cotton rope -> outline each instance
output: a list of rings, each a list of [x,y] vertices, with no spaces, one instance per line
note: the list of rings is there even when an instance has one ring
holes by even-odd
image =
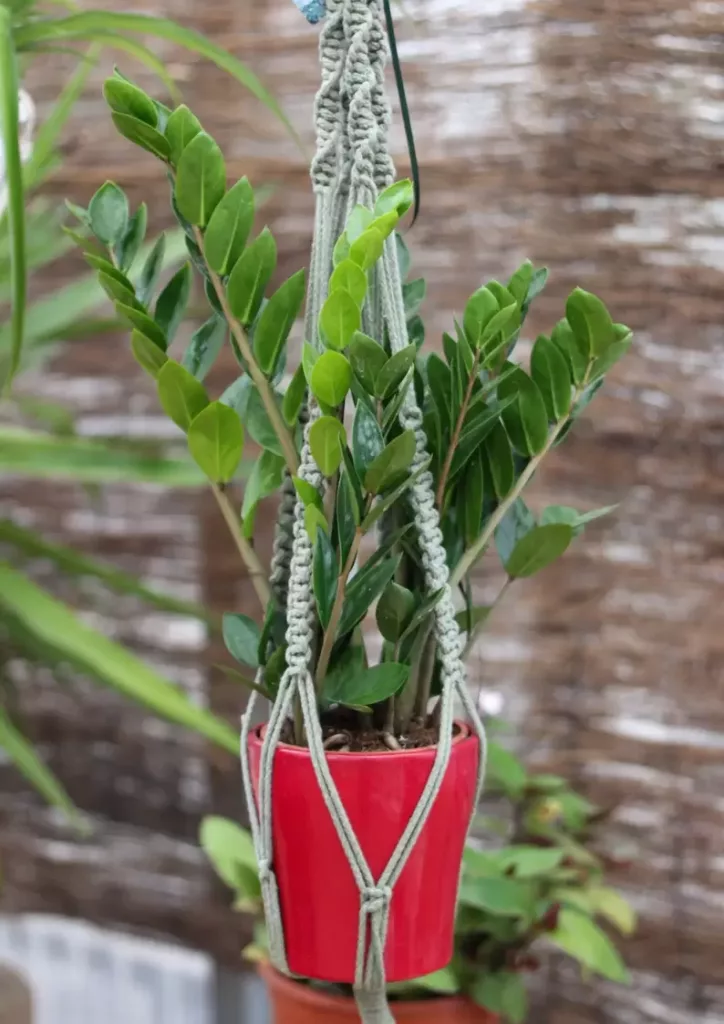
[[[241,757],[245,793],[257,857],[272,964],[289,974],[278,888],[273,869],[272,802],[273,759],[296,696],[299,700],[313,769],[360,893],[360,905],[354,990],[362,1024],[395,1024],[386,999],[384,953],[393,890],[425,824],[441,787],[451,754],[456,694],[481,741],[474,815],[483,782],[486,746],[484,729],[467,688],[457,622],[431,473],[425,469],[409,489],[428,593],[443,592],[434,610],[434,631],[441,674],[440,737],[433,766],[418,804],[380,878],[373,877],[335,786],[327,763],[312,674],[315,622],[312,576],[313,548],[305,526],[303,501],[294,498],[291,480],[285,480],[272,562],[271,581],[276,600],[287,605],[287,663],[269,718],[262,745],[257,795],[251,779],[248,742],[257,695],[254,691],[242,720]],[[394,181],[394,168],[386,145],[391,112],[384,84],[387,49],[381,0],[329,0],[319,48],[323,80],[315,104],[317,149],[311,170],[316,206],[305,336],[319,349],[318,322],[332,269],[334,243],[343,230],[349,211],[358,203],[372,207],[379,192]],[[387,326],[392,354],[409,345],[395,238],[390,236],[375,274],[364,322],[381,341],[383,323]],[[429,461],[421,415],[412,386],[408,388],[399,417],[402,429],[414,431],[417,447],[410,473],[419,472]],[[321,492],[325,483],[309,446],[309,429],[321,412],[312,398],[304,433],[298,476]]]

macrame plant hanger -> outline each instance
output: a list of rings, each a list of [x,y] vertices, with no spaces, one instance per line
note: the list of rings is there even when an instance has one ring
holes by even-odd
[[[280,899],[273,866],[272,801],[274,755],[294,701],[298,696],[314,772],[360,893],[360,904],[354,993],[363,1024],[395,1024],[386,1000],[384,953],[393,889],[423,828],[441,785],[451,753],[456,695],[461,702],[481,743],[474,814],[482,786],[485,762],[485,733],[467,686],[461,655],[461,644],[431,474],[424,470],[409,490],[428,593],[443,591],[434,611],[434,627],[441,672],[440,736],[435,760],[417,806],[380,878],[373,876],[338,793],[327,762],[312,676],[315,614],[312,582],[313,548],[304,523],[304,504],[297,499],[291,479],[285,480],[273,554],[271,581],[276,601],[287,608],[287,666],[276,695],[263,740],[257,793],[251,778],[248,743],[257,696],[254,691],[242,721],[241,756],[246,799],[257,856],[272,964],[288,974]],[[383,0],[329,0],[320,43],[322,82],[315,104],[317,149],[311,168],[316,207],[306,319],[306,339],[321,350],[317,325],[333,267],[333,249],[355,204],[373,207],[378,193],[394,182],[394,167],[386,144],[391,116],[384,80],[387,57]],[[396,243],[392,234],[374,271],[364,315],[364,331],[382,342],[386,327],[392,354],[409,345]],[[402,429],[415,431],[416,453],[410,472],[415,474],[429,462],[420,409],[410,386],[399,415]],[[298,475],[322,493],[325,481],[309,450],[309,429],[321,412],[311,396]]]

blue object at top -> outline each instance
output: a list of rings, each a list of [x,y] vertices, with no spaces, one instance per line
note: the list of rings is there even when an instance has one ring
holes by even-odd
[[[326,13],[326,5],[325,0],[294,0],[295,4],[311,24],[316,24],[323,18]]]

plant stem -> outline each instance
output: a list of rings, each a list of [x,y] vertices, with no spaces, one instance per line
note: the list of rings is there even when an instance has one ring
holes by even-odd
[[[557,422],[550,431],[544,448],[531,459],[510,493],[498,506],[480,535],[469,549],[465,552],[452,574],[449,584],[454,587],[462,581],[485,551],[495,531],[534,475],[540,464],[551,449],[568,420],[567,416]],[[586,381],[577,391],[573,399],[573,406],[585,389]]]
[[[480,355],[476,352],[467,387],[441,474],[436,495],[436,502],[438,509],[442,510],[447,482],[455,452],[458,444],[464,421],[470,401],[474,384],[476,379]]]
[[[212,490],[238,550],[246,566],[263,611],[265,613],[272,596],[267,574],[257,554],[243,535],[241,528],[241,523],[223,487],[217,484],[211,484]]]
[[[359,551],[363,535],[362,530],[358,527],[355,533],[350,550],[341,574],[338,579],[335,599],[330,616],[329,622],[325,632],[316,671],[315,680],[317,694],[321,693],[322,686],[328,669],[332,651],[342,613],[346,583],[353,568]]]
[[[436,659],[436,652],[437,642],[432,628],[423,649],[420,662],[420,669],[413,716],[424,726],[425,723]]]
[[[282,447],[288,470],[293,475],[297,475],[299,468],[299,459],[292,435],[283,418],[270,385],[255,359],[246,331],[232,314],[221,278],[205,263],[208,273],[230,330],[248,367],[249,373],[258,390],[270,420]],[[199,249],[203,253],[203,236],[200,228],[194,227],[194,236]]]

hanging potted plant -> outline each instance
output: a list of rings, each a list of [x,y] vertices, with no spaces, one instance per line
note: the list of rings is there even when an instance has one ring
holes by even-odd
[[[528,1001],[526,978],[540,967],[548,951],[561,950],[587,970],[619,983],[628,981],[627,971],[607,932],[612,927],[626,937],[634,931],[635,915],[623,897],[606,883],[606,869],[616,861],[601,851],[607,846],[603,826],[607,816],[573,791],[561,777],[531,773],[511,754],[492,742],[487,790],[499,794],[484,822],[486,831],[500,837],[482,846],[471,841],[466,848],[455,928],[454,952],[449,965],[432,975],[389,987],[390,1004],[396,1021],[414,1024],[490,1024],[495,1020],[517,1024],[527,1019]],[[255,916],[254,941],[244,952],[246,959],[257,964],[270,994],[274,1024],[318,1024],[356,1020],[356,1008],[349,986],[314,983],[280,974],[269,964],[260,887],[251,835],[235,823],[222,818],[206,818],[201,826],[200,841],[221,880],[235,893],[234,908]]]
[[[632,340],[629,329],[614,322],[600,299],[578,288],[568,298],[564,318],[535,341],[529,363],[517,362],[515,350],[531,304],[545,285],[547,273],[526,261],[505,284],[493,280],[475,291],[438,351],[422,352],[424,280],[408,280],[409,254],[396,229],[415,199],[410,181],[395,182],[385,143],[389,113],[383,91],[384,36],[378,0],[334,0],[322,37],[323,82],[316,106],[318,147],[311,173],[318,203],[309,287],[301,270],[266,296],[277,258],[276,240],[266,227],[250,241],[255,193],[245,178],[229,187],[221,149],[186,106],[167,111],[118,73],[106,82],[105,95],[121,134],[161,160],[170,179],[173,211],[186,233],[190,259],[154,298],[158,268],[152,256],[137,288],[126,275],[127,251],[138,227],[123,190],[108,181],[78,215],[103,248],[87,256],[131,329],[131,350],[155,381],[161,406],[187,436],[190,453],[204,471],[259,598],[260,619],[230,613],[223,624],[227,646],[253,692],[242,732],[242,765],[264,899],[272,963],[286,972],[325,981],[352,983],[363,1020],[386,1020],[385,982],[399,983],[439,970],[450,960],[462,850],[482,785],[485,737],[465,682],[464,659],[494,609],[475,606],[471,574],[486,551],[496,547],[501,565],[500,601],[514,581],[531,576],[562,555],[588,521],[602,514],[555,506],[534,515],[521,496],[548,453],[561,442]],[[211,314],[179,359],[171,347],[189,296],[194,267],[203,280]],[[253,541],[259,502],[279,492],[279,515],[272,564],[264,566]],[[208,394],[202,379],[228,336],[242,373],[217,399]],[[302,360],[287,367],[288,339],[308,291]],[[261,447],[239,502],[234,493],[246,437]],[[251,727],[251,711],[259,694],[273,702],[267,726]],[[373,658],[362,626],[375,614],[382,650]],[[456,698],[467,720],[453,718]]]

